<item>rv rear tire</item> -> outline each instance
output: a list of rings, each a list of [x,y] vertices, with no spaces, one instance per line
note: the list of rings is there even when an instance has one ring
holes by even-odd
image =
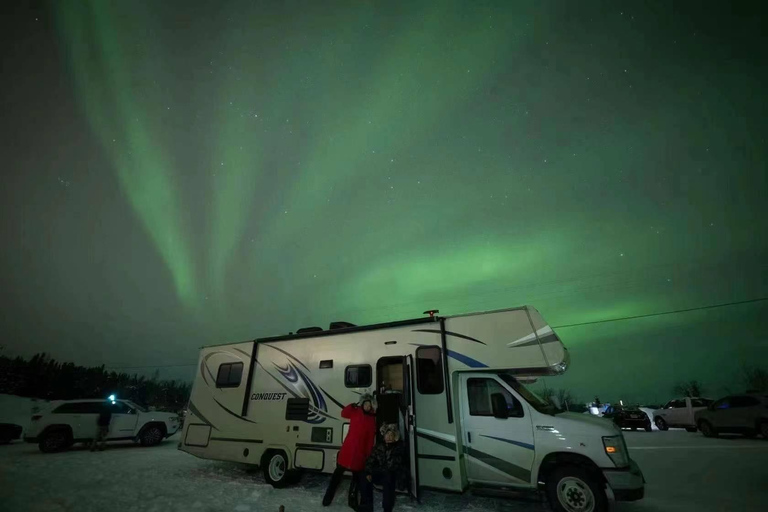
[[[276,488],[280,488],[284,487],[290,483],[291,474],[288,468],[288,463],[286,454],[283,451],[276,450],[265,453],[262,462],[265,481]]]
[[[556,512],[568,512],[576,510],[584,512],[608,512],[608,500],[602,483],[594,473],[584,468],[577,466],[563,466],[552,471],[546,484],[546,495],[551,508]]]

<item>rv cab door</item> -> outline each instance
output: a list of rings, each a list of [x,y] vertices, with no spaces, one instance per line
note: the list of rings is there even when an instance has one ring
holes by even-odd
[[[410,492],[412,496],[418,500],[419,496],[418,491],[417,445],[416,426],[416,408],[413,363],[413,357],[409,354],[404,360],[403,367],[404,376],[403,387],[403,394],[406,402],[405,435],[409,451],[410,477]]]

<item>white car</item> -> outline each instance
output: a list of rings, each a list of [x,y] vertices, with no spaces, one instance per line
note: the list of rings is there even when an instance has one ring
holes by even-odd
[[[24,438],[26,442],[37,443],[41,451],[48,453],[64,450],[79,442],[88,442],[94,438],[97,430],[97,419],[106,406],[110,408],[112,414],[106,441],[117,441],[132,440],[146,446],[156,445],[179,430],[181,423],[177,414],[162,412],[150,411],[130,401],[124,400],[91,400],[53,401],[47,409],[32,416],[31,421]]]
[[[653,412],[653,421],[659,430],[666,431],[671,427],[684,428],[691,433],[697,430],[694,414],[698,411],[706,409],[708,405],[712,403],[710,399],[695,397],[686,397],[684,398],[671,400],[660,409]]]

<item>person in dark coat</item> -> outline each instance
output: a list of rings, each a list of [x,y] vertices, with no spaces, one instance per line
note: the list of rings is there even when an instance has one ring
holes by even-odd
[[[358,403],[347,405],[341,412],[342,417],[350,420],[350,427],[337,458],[337,466],[333,473],[322,502],[323,506],[328,506],[333,500],[336,490],[345,471],[351,471],[353,475],[349,490],[349,506],[357,509],[357,490],[359,479],[359,473],[365,468],[365,463],[373,448],[376,430],[375,399],[371,394],[365,393],[361,397]]]
[[[105,450],[106,438],[109,434],[109,430],[112,414],[112,409],[106,404],[102,404],[102,410],[97,419],[97,427],[95,435],[90,448],[92,452],[96,450],[98,445],[99,452]]]
[[[361,502],[357,512],[373,512],[373,487],[374,483],[383,485],[383,500],[382,504],[384,512],[392,512],[394,507],[397,478],[403,470],[405,457],[405,450],[396,424],[383,424],[381,430],[384,442],[376,445],[366,463],[364,472],[365,478],[361,480]]]

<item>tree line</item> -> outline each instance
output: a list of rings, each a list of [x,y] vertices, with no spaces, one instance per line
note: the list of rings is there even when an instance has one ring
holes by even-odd
[[[143,406],[175,412],[179,412],[186,406],[191,390],[191,383],[180,381],[159,379],[157,373],[151,378],[106,370],[104,366],[92,367],[80,366],[70,362],[59,362],[44,353],[39,353],[27,360],[21,357],[11,358],[0,355],[0,393],[46,400],[63,400],[97,398],[105,398],[113,393],[120,398],[130,400]]]
[[[741,374],[733,382],[738,382],[738,389],[725,388],[726,393],[722,396],[745,393],[768,393],[768,371],[762,368],[754,366],[746,366],[741,369]],[[562,410],[567,410],[573,412],[584,412],[587,408],[586,404],[581,402],[570,390],[545,387],[536,391],[544,401]],[[685,397],[704,397],[706,389],[701,380],[695,380],[681,381],[674,385],[671,391],[674,398]],[[714,399],[722,397],[718,395],[709,397]],[[661,403],[654,406],[660,407]]]
[[[742,368],[739,380],[745,393],[749,394],[754,393],[763,393],[768,392],[768,373],[765,369],[753,366],[746,366]],[[687,397],[703,397],[705,393],[705,385],[699,380],[690,380],[677,383],[673,388],[673,393],[678,396]],[[732,390],[729,386],[726,390],[726,395],[737,394],[741,393],[737,390]],[[719,396],[709,398],[720,398]]]

